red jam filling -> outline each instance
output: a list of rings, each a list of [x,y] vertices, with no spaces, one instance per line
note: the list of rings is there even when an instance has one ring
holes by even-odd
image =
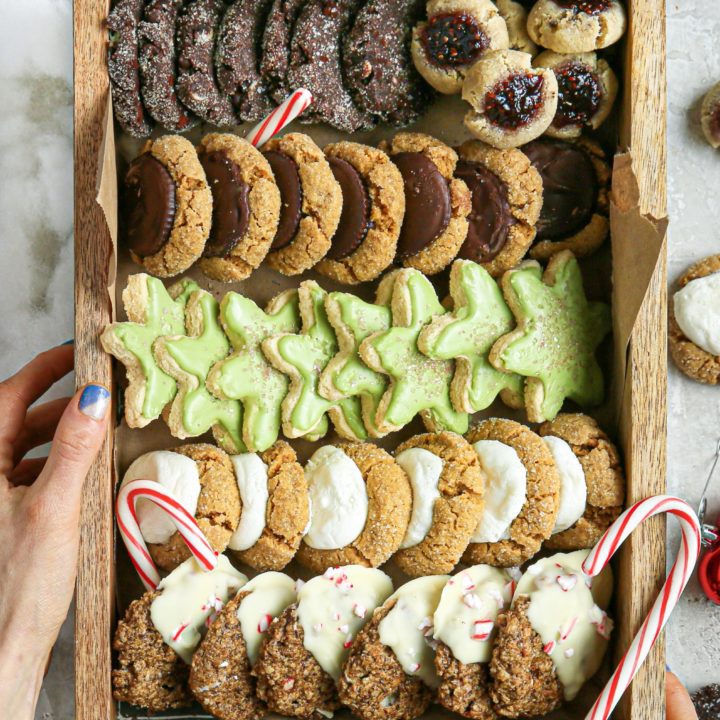
[[[516,130],[529,124],[537,115],[543,104],[543,95],[544,79],[541,75],[537,75],[529,72],[522,72],[514,74],[498,83],[486,94],[484,103],[485,113],[488,119],[493,125],[508,130]]]
[[[554,3],[562,8],[571,9],[578,13],[582,12],[588,15],[597,15],[610,8],[613,0],[554,0]]]
[[[597,75],[591,71],[589,67],[581,63],[569,62],[554,70],[558,83],[558,107],[553,123],[553,127],[562,128],[569,126],[581,126],[589,123],[598,111],[602,97],[602,89]]]
[[[432,63],[441,68],[451,68],[469,64],[475,61],[483,51],[489,47],[489,39],[472,15],[462,12],[436,14],[429,19],[422,36],[427,56]]]

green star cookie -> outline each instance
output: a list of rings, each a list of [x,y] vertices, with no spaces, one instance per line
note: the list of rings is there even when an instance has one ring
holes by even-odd
[[[429,280],[417,270],[405,269],[397,272],[392,294],[393,327],[370,336],[360,344],[360,355],[369,367],[390,377],[390,384],[383,396],[376,415],[376,422],[382,432],[396,431],[406,425],[419,413],[429,431],[449,430],[462,434],[468,429],[468,415],[454,409],[449,395],[454,368],[453,361],[429,358],[418,351],[417,340],[422,328],[435,317],[445,313]]]
[[[496,282],[483,267],[469,260],[456,260],[452,267],[450,277],[450,292],[454,305],[453,311],[432,320],[421,332],[418,342],[419,349],[429,357],[444,360],[456,359],[456,365],[451,390],[451,397],[455,408],[472,414],[490,406],[499,393],[505,403],[514,408],[523,407],[523,378],[517,374],[502,372],[491,365],[488,356],[495,341],[515,328],[515,321]]]
[[[264,312],[251,300],[236,293],[228,293],[221,302],[221,320],[234,349],[233,353],[226,359],[219,362],[212,368],[208,376],[207,385],[210,391],[219,398],[241,400],[244,409],[243,426],[243,440],[249,452],[262,452],[269,448],[278,438],[281,422],[281,404],[288,391],[288,378],[269,364],[261,349],[262,340],[280,333],[299,331],[300,325],[297,290],[289,290],[279,295],[270,302]]]
[[[387,387],[386,376],[369,368],[360,358],[358,349],[363,340],[372,334],[388,329],[392,323],[392,315],[389,307],[396,273],[389,273],[381,282],[377,291],[375,304],[368,303],[349,293],[333,292],[326,297],[325,307],[329,321],[335,331],[340,349],[330,361],[320,376],[319,393],[329,400],[339,401],[351,397],[360,397],[363,421],[370,437],[380,437],[384,434],[376,427],[375,418],[380,401]]]
[[[174,399],[177,389],[176,382],[158,366],[153,355],[152,346],[159,337],[167,335],[182,335],[185,331],[185,305],[191,293],[199,288],[194,281],[186,280],[176,283],[167,291],[161,281],[146,274],[140,273],[129,277],[127,285],[122,295],[123,304],[129,321],[109,324],[99,337],[104,349],[125,365],[127,374],[128,386],[125,391],[125,415],[128,427],[141,429],[160,416],[165,406]]]
[[[211,366],[228,356],[230,344],[219,322],[219,304],[211,294],[203,290],[196,290],[186,304],[185,321],[188,336],[168,336],[159,338],[154,344],[153,351],[158,365],[177,382],[178,391],[172,403],[167,421],[173,436],[183,439],[202,435],[212,428],[216,440],[227,451],[234,454],[247,451],[242,440],[242,405],[236,400],[219,400],[211,395],[206,386],[206,379]]]
[[[525,376],[525,402],[529,421],[540,422],[555,419],[566,397],[583,406],[600,405],[604,395],[603,375],[595,357],[595,350],[611,329],[610,309],[605,303],[589,302],[585,296],[580,269],[571,251],[562,251],[551,258],[543,276],[541,266],[531,260],[504,274],[502,280],[503,293],[517,321],[517,329],[499,339],[492,348],[490,360],[496,367]]]
[[[319,376],[338,349],[337,340],[324,308],[326,293],[315,281],[304,281],[298,289],[302,327],[301,334],[284,334],[265,340],[262,345],[263,351],[270,362],[290,378],[290,387],[282,406],[283,432],[288,438],[305,437],[312,440],[318,439],[326,434],[328,427],[327,413],[331,417],[337,431],[342,437],[354,440],[364,440],[368,436],[362,422],[360,402],[355,396],[335,402],[325,399],[318,392]]]

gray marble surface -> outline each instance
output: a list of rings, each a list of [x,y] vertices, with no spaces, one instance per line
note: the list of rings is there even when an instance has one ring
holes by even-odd
[[[72,29],[70,0],[0,0],[0,246],[3,250],[0,265],[0,377],[4,377],[37,352],[72,336]],[[669,255],[671,282],[694,260],[717,251],[720,234],[720,205],[717,201],[717,187],[720,180],[720,155],[702,142],[698,120],[698,103],[704,91],[720,77],[720,52],[716,43],[720,32],[720,4],[715,0],[668,3],[670,207],[671,222]],[[669,383],[669,490],[696,504],[720,431],[720,391],[690,382],[671,367]],[[720,679],[720,642],[717,631],[720,609],[709,605],[693,582],[669,624],[667,661],[691,688]],[[73,717],[72,626],[69,620],[62,632],[40,700],[37,718],[64,720]],[[720,477],[710,496],[711,517],[720,512]],[[669,544],[670,556],[676,551],[677,533],[671,523]],[[69,379],[55,394],[67,391],[72,385]]]

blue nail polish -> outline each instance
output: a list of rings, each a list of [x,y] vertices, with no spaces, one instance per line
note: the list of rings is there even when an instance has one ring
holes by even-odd
[[[71,339],[65,341],[60,345],[64,346],[69,345],[74,345],[74,338],[71,338]]]
[[[110,393],[104,386],[90,384],[81,393],[78,405],[80,411],[87,416],[97,420],[103,420],[106,414],[110,403]]]

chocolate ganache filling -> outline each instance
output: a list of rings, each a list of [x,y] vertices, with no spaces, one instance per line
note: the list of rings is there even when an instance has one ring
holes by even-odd
[[[343,205],[340,220],[335,234],[332,239],[332,245],[326,257],[333,260],[340,260],[349,256],[358,248],[365,238],[370,227],[370,200],[364,181],[356,169],[348,162],[337,157],[329,156],[328,161],[334,176],[341,187],[343,198]]]
[[[286,247],[296,235],[300,223],[303,198],[303,193],[297,163],[286,154],[276,151],[268,151],[264,153],[271,167],[280,192],[281,200],[280,218],[277,231],[271,247],[273,251]]]

